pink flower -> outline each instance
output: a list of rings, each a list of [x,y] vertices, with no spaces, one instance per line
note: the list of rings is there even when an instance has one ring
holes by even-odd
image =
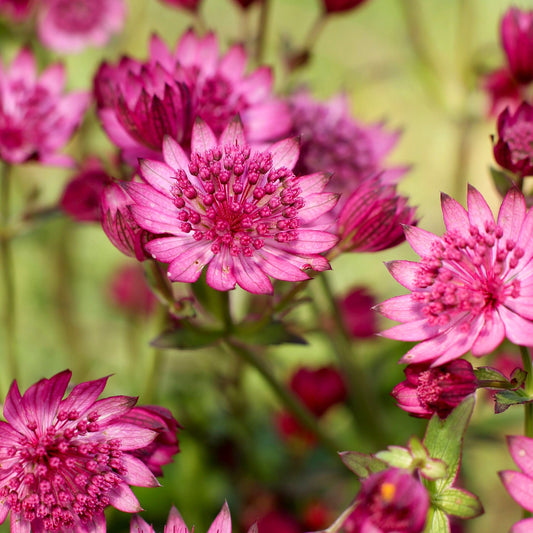
[[[156,161],[142,161],[141,172],[147,183],[130,183],[127,190],[135,203],[130,209],[139,225],[151,233],[166,235],[151,240],[144,248],[159,261],[169,263],[168,274],[171,281],[195,282],[207,265],[206,281],[211,287],[223,291],[233,289],[237,284],[251,293],[269,293],[273,290],[269,277],[291,281],[308,279],[307,268],[322,271],[329,268],[328,262],[319,254],[329,249],[336,242],[336,237],[317,226],[317,219],[334,206],[336,195],[321,192],[329,179],[325,174],[297,177],[291,171],[298,157],[298,145],[294,139],[280,141],[264,152],[253,151],[245,141],[241,123],[233,120],[218,140],[207,124],[198,121],[193,131],[191,159],[175,141],[167,136],[163,145],[164,163]]]
[[[495,158],[499,165],[522,178],[528,176],[533,175],[533,107],[524,101],[516,111],[512,114],[507,107],[498,117],[498,139],[493,148]]]
[[[21,532],[71,531],[76,533],[105,532],[104,510],[109,504],[124,512],[139,512],[140,506],[129,485],[152,487],[159,485],[149,469],[131,453],[151,443],[157,433],[145,427],[124,422],[123,418],[137,401],[133,397],[117,396],[96,400],[105,387],[107,378],[82,383],[74,387],[69,395],[63,399],[72,373],[68,370],[32,385],[21,397],[15,380],[8,393],[3,410],[5,421],[0,422],[1,441],[0,452],[0,519],[2,523],[11,510],[11,530]]]
[[[158,406],[149,405],[145,406],[136,406],[125,416],[123,420],[141,427],[145,427],[157,432],[157,436],[148,446],[134,450],[133,455],[137,457],[146,464],[152,473],[157,476],[162,476],[163,472],[161,467],[172,462],[174,456],[180,451],[177,436],[178,429],[181,427],[168,409]]]
[[[533,336],[533,316],[530,303],[530,287],[533,274],[532,257],[533,211],[527,211],[523,195],[516,189],[512,189],[503,200],[496,223],[488,205],[476,189],[468,187],[468,211],[447,195],[442,195],[442,207],[447,233],[441,237],[415,227],[406,227],[406,238],[421,258],[421,262],[395,261],[387,266],[397,281],[410,290],[411,294],[392,298],[378,306],[380,312],[387,317],[404,323],[385,331],[382,335],[389,338],[408,341],[421,341],[403,357],[402,362],[411,363],[433,361],[432,366],[438,366],[457,358],[471,350],[474,355],[479,356],[492,352],[506,337],[517,345],[529,345]]]
[[[326,13],[330,13],[346,11],[353,9],[364,3],[367,0],[323,0],[324,8]]]
[[[521,84],[527,84],[533,81],[533,11],[524,11],[514,7],[510,7],[501,20],[501,40],[507,59],[510,70],[514,78]]]
[[[350,290],[348,294],[338,303],[346,330],[354,338],[362,339],[372,337],[377,333],[377,327],[376,314],[372,309],[376,302],[372,293],[366,287],[359,287]]]
[[[482,87],[488,94],[490,99],[490,104],[489,115],[496,116],[508,106],[511,111],[515,110],[526,97],[524,89],[516,82],[507,68],[502,68],[487,75],[483,80]]]
[[[326,366],[314,369],[302,367],[297,369],[292,376],[289,384],[290,388],[302,401],[313,414],[318,417],[322,416],[330,407],[343,402],[346,398],[347,393],[344,381],[338,370],[332,366]]]
[[[343,533],[385,533],[389,532],[414,533],[419,533],[423,531],[429,506],[429,497],[427,491],[420,481],[407,471],[397,468],[388,468],[388,469],[372,474],[362,482],[361,488],[356,498],[356,507],[343,524]]]
[[[521,470],[520,472],[509,470],[499,472],[499,476],[507,491],[516,502],[527,511],[533,512],[533,439],[523,436],[507,436],[507,441],[510,453],[514,461]],[[514,525],[510,532],[514,533],[525,533],[531,530],[533,523],[533,518],[521,521]]]
[[[25,162],[31,159],[38,159],[42,164],[63,165],[71,165],[71,159],[65,156],[56,155],[56,151],[65,145],[80,122],[89,103],[89,95],[85,92],[74,92],[62,95],[65,79],[64,67],[59,64],[48,67],[38,78],[35,58],[29,50],[24,49],[19,52],[8,71],[0,66],[0,158],[6,162],[16,164]]]
[[[305,91],[301,91],[290,97],[290,105],[295,132],[302,137],[301,153],[297,169],[303,173],[311,173],[326,169],[334,174],[328,186],[329,191],[342,194],[334,213],[339,213],[350,195],[368,178],[384,170],[385,158],[398,142],[399,132],[388,133],[381,124],[364,125],[354,120],[350,115],[347,101],[345,95],[339,95],[324,103],[315,100]],[[401,167],[387,169],[382,175],[382,182],[388,184],[396,183],[407,169]]]
[[[144,247],[150,238],[150,234],[138,226],[131,213],[129,206],[134,202],[126,191],[123,184],[112,182],[107,184],[102,193],[100,198],[101,220],[103,230],[115,247],[127,256],[136,258],[139,262],[151,257],[145,253]]]
[[[126,15],[126,8],[124,0],[43,0],[39,8],[38,32],[41,42],[47,47],[58,52],[71,53],[79,52],[89,46],[103,46],[109,41],[111,34],[121,31]]]
[[[143,270],[138,264],[128,264],[122,266],[114,272],[109,284],[109,295],[110,299],[115,306],[131,316],[148,316],[155,310],[157,299],[148,287]]]
[[[218,136],[238,112],[241,117],[249,143],[258,143],[281,138],[290,129],[290,116],[286,104],[272,96],[272,73],[267,67],[261,67],[248,75],[244,75],[247,59],[243,46],[234,46],[220,58],[216,36],[211,33],[200,39],[192,31],[188,31],[178,43],[174,55],[157,36],[152,37],[149,62],[143,64],[124,57],[118,66],[103,65],[95,78],[95,88],[100,119],[108,135],[115,144],[124,150],[124,157],[132,164],[139,157],[161,158],[161,149],[163,137],[168,134],[188,151],[190,147],[191,130],[194,119],[199,115]]]
[[[99,159],[88,159],[78,173],[67,184],[60,200],[60,205],[62,209],[75,220],[79,222],[98,222],[101,220],[100,197],[106,184],[110,183],[110,178],[103,168]]]
[[[400,408],[416,417],[429,418],[436,412],[440,418],[446,418],[454,408],[458,406],[465,397],[476,392],[477,382],[471,363],[461,359],[450,362],[440,367],[431,368],[427,363],[408,365],[404,371],[407,379],[396,386],[391,393]]]
[[[340,240],[336,248],[339,252],[371,252],[383,250],[396,246],[405,240],[402,224],[413,224],[417,222],[415,214],[416,208],[411,207],[407,204],[408,198],[399,195],[394,185],[383,183],[382,176],[378,175],[362,182],[345,201],[337,222],[337,230]]]
[[[200,4],[201,0],[160,0],[164,3],[169,5],[187,10],[193,12],[197,11]]]
[[[36,4],[36,0],[0,0],[0,13],[4,14],[8,17],[15,22],[21,22],[28,18],[31,15]]]
[[[207,533],[231,533],[232,529],[230,512],[227,503],[224,503],[223,507],[211,525]],[[179,512],[175,507],[171,507],[167,523],[164,528],[164,533],[193,533],[194,526],[190,532]],[[130,533],[154,533],[153,528],[137,515],[132,518],[130,530]],[[252,533],[253,529],[253,525],[247,533]]]

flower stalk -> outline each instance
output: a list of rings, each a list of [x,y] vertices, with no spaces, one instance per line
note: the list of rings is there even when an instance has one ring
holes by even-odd
[[[524,369],[527,373],[526,381],[524,385],[525,391],[528,395],[533,396],[533,366],[530,351],[526,346],[520,346],[520,351]],[[531,438],[533,437],[533,403],[529,402],[524,404],[524,435]]]

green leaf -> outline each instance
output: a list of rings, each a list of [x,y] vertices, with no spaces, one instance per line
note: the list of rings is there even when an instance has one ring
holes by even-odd
[[[522,389],[515,390],[506,390],[499,392],[495,396],[495,413],[499,414],[507,409],[512,405],[527,403],[533,401],[533,399]]]
[[[165,331],[150,343],[153,347],[164,349],[193,349],[202,348],[213,344],[222,338],[226,333],[222,330],[209,330],[195,326],[186,322],[182,322],[181,327],[171,330]]]
[[[527,377],[527,372],[521,368],[517,366],[513,371],[510,377],[511,378],[511,382],[512,384],[516,389],[520,387],[524,384]]]
[[[487,381],[508,381],[504,374],[494,368],[490,367],[479,367],[474,369],[474,374],[478,380]]]
[[[479,501],[478,497],[465,490],[454,488],[448,488],[433,499],[432,503],[446,513],[446,514],[456,516],[465,519],[474,518],[480,515],[484,512],[483,507]]]
[[[284,323],[277,321],[272,321],[266,324],[261,324],[248,322],[236,325],[233,332],[233,336],[251,345],[276,345],[285,343],[300,344],[307,344],[304,338],[290,331]]]
[[[463,438],[474,408],[475,399],[474,395],[470,395],[454,409],[446,419],[442,421],[436,414],[432,417],[428,424],[424,440],[424,444],[429,453],[430,457],[434,459],[441,459],[448,467],[447,475],[443,478],[436,480],[435,482],[436,493],[440,493],[445,488],[452,484],[456,477],[460,462]]]
[[[406,469],[410,469],[413,462],[413,458],[410,452],[405,448],[398,446],[389,446],[387,450],[381,451],[375,454],[375,457],[386,463],[390,466],[395,467]]]
[[[497,190],[502,197],[506,195],[509,190],[515,185],[513,180],[511,176],[505,171],[494,167],[490,167],[490,173],[494,184]]]
[[[352,451],[339,452],[342,461],[349,469],[361,479],[364,479],[373,473],[386,469],[388,465],[384,462],[374,456]]]
[[[428,513],[427,521],[425,526],[424,533],[450,533],[450,525],[448,516],[439,508],[431,507]]]

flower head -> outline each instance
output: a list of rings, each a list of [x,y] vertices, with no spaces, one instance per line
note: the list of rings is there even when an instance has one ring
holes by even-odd
[[[429,497],[427,491],[420,481],[409,472],[398,468],[389,468],[380,472],[372,474],[362,482],[361,488],[356,498],[356,507],[343,524],[343,533],[390,533],[394,532],[411,533],[419,533],[423,531],[429,506]]]
[[[0,64],[0,159],[13,164],[23,163],[31,159],[36,159],[45,164],[67,165],[71,164],[71,159],[54,153],[65,145],[80,122],[89,103],[89,95],[85,92],[73,92],[63,96],[62,92],[65,80],[65,72],[63,66],[58,64],[48,67],[38,78],[35,58],[29,50],[23,49],[16,57],[10,68],[5,71]]]
[[[477,387],[477,380],[471,364],[465,360],[461,359],[450,362],[440,367],[431,368],[427,363],[408,365],[404,371],[407,379],[396,386],[392,392],[392,396],[397,400],[397,406],[416,417],[429,418],[436,412],[441,419],[447,417],[454,408],[458,406],[465,397],[475,392]]]
[[[268,293],[273,290],[269,277],[291,281],[308,279],[305,269],[325,270],[329,268],[328,262],[319,254],[329,249],[336,241],[336,237],[317,226],[317,219],[335,205],[336,195],[321,192],[329,178],[323,174],[298,177],[291,171],[298,157],[298,144],[292,139],[278,142],[263,152],[254,151],[245,141],[241,124],[235,120],[228,126],[219,140],[205,123],[198,121],[193,131],[191,159],[175,141],[167,136],[163,145],[164,163],[156,161],[142,161],[141,172],[147,183],[129,183],[128,192],[135,203],[130,208],[137,223],[151,233],[163,235],[149,242],[144,248],[156,259],[169,264],[168,275],[171,281],[195,282],[207,265],[207,283],[215,289],[225,291],[239,285],[251,293]]]
[[[102,65],[95,79],[95,90],[100,118],[107,133],[113,142],[124,150],[125,159],[134,164],[139,156],[160,159],[163,136],[169,135],[189,152],[192,126],[195,118],[200,116],[218,136],[238,112],[241,117],[247,138],[252,144],[281,138],[290,129],[290,116],[286,104],[272,96],[272,74],[268,68],[262,67],[248,75],[244,73],[247,57],[243,47],[234,45],[225,55],[220,56],[216,35],[211,33],[200,39],[192,31],[188,31],[178,43],[175,53],[171,53],[163,42],[156,36],[152,37],[149,61],[145,64],[124,57],[118,66]]]
[[[4,521],[10,510],[12,531],[32,531],[36,533],[55,531],[70,531],[80,533],[105,531],[104,510],[109,504],[124,512],[138,512],[141,508],[129,485],[144,486],[158,486],[157,481],[150,471],[132,452],[150,444],[156,435],[151,429],[126,422],[122,419],[133,407],[137,398],[117,396],[96,400],[105,387],[107,378],[82,383],[74,387],[67,397],[63,398],[71,376],[71,371],[64,371],[48,379],[44,379],[33,385],[21,396],[15,381],[7,394],[3,410],[5,421],[0,422],[0,463],[0,520]]]
[[[533,175],[533,107],[524,101],[513,114],[507,107],[498,117],[498,139],[494,146],[494,156],[498,164],[521,177]]]
[[[528,288],[533,275],[532,256],[533,211],[527,211],[523,195],[516,189],[511,189],[504,199],[496,222],[485,200],[475,188],[468,187],[468,211],[447,195],[442,195],[442,207],[447,233],[440,237],[416,227],[406,226],[406,238],[421,258],[420,262],[396,261],[389,264],[388,268],[395,279],[410,290],[412,294],[391,298],[377,307],[384,316],[404,323],[383,332],[383,336],[399,340],[421,341],[403,357],[402,362],[411,363],[433,361],[432,366],[438,366],[457,358],[471,350],[474,355],[479,356],[492,352],[506,336],[515,344],[530,345],[533,334],[533,319]]]
[[[350,290],[344,298],[338,302],[344,324],[349,334],[354,338],[367,338],[372,337],[377,333],[376,314],[372,309],[376,302],[373,294],[366,287],[358,287]]]
[[[103,46],[108,42],[111,34],[119,32],[122,28],[125,19],[126,11],[124,0],[45,0],[39,8],[38,34],[41,41],[46,47],[56,51],[70,53],[78,52],[89,46]]]

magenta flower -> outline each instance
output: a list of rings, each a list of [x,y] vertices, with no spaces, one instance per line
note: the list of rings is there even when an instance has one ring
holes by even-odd
[[[490,104],[489,115],[496,116],[508,106],[511,111],[516,109],[525,98],[524,89],[515,80],[512,76],[508,68],[502,68],[487,75],[482,82],[482,88],[487,92],[490,99]]]
[[[499,476],[507,491],[516,502],[527,511],[533,512],[533,439],[523,436],[507,436],[507,441],[510,453],[514,461],[521,470],[520,472],[509,470],[499,472]],[[533,524],[533,519],[529,518],[516,523],[511,530],[511,533],[525,533],[530,531]]]
[[[468,211],[447,195],[442,195],[442,207],[447,233],[440,237],[416,227],[406,226],[406,238],[421,258],[421,262],[393,261],[387,266],[394,278],[412,293],[393,298],[378,306],[378,310],[387,317],[404,323],[385,331],[382,335],[389,338],[408,341],[421,341],[404,356],[401,362],[412,363],[432,361],[432,366],[438,366],[457,358],[471,350],[474,355],[479,356],[492,352],[506,337],[517,345],[530,345],[533,337],[533,314],[531,310],[529,288],[533,274],[532,256],[533,211],[527,211],[523,195],[516,189],[512,189],[503,200],[496,224],[490,209],[481,194],[472,187],[468,189]]]
[[[316,101],[306,91],[300,91],[292,96],[290,100],[291,111],[295,132],[302,137],[301,153],[297,169],[303,173],[311,173],[326,169],[334,174],[328,186],[329,191],[342,194],[334,212],[339,213],[350,195],[367,179],[377,173],[382,172],[382,183],[395,184],[407,170],[403,167],[397,167],[385,170],[385,158],[398,141],[399,132],[388,133],[381,124],[367,125],[360,124],[350,116],[347,99],[344,95],[339,95],[324,103]]]
[[[38,33],[40,41],[47,47],[58,52],[69,53],[79,52],[89,46],[104,46],[109,40],[111,35],[120,32],[125,21],[126,11],[124,0],[46,0],[39,5],[38,24]]]
[[[136,406],[127,413],[123,420],[141,427],[149,428],[157,433],[156,437],[148,446],[134,450],[132,454],[140,459],[150,470],[155,476],[162,476],[163,472],[161,467],[172,462],[174,456],[180,451],[177,436],[177,432],[181,427],[168,409],[158,406],[148,405],[146,406]]]
[[[331,13],[347,11],[355,8],[364,3],[367,0],[322,0],[323,2],[326,13]]]
[[[362,482],[361,488],[356,498],[356,507],[343,524],[343,533],[386,533],[390,532],[413,533],[419,533],[423,531],[429,506],[429,496],[423,484],[409,472],[398,468],[388,468],[388,469],[372,474]]]
[[[88,159],[79,171],[66,185],[59,203],[62,210],[78,222],[100,222],[101,218],[100,202],[100,198],[106,184],[111,182],[110,178],[103,168],[101,162],[97,159]]]
[[[195,118],[199,115],[218,136],[238,112],[241,117],[249,143],[258,143],[281,138],[290,129],[290,116],[286,104],[272,96],[272,74],[268,68],[262,67],[248,75],[244,75],[247,59],[243,46],[234,46],[220,58],[217,39],[211,32],[202,39],[189,30],[178,43],[174,55],[158,37],[152,37],[149,62],[143,64],[124,57],[117,67],[103,64],[95,79],[95,89],[100,119],[111,140],[124,151],[124,158],[134,165],[138,157],[161,159],[162,138],[168,134],[189,152],[192,126]]]
[[[134,202],[126,191],[124,185],[115,182],[111,182],[105,186],[100,198],[101,220],[102,227],[105,233],[115,247],[127,256],[136,258],[139,262],[151,257],[145,253],[144,247],[147,242],[151,238],[150,234],[138,226],[131,213],[129,206]]]
[[[522,178],[528,176],[533,175],[533,107],[524,101],[516,111],[512,114],[507,107],[498,117],[498,139],[493,148],[495,158],[498,164],[514,173]]]
[[[524,11],[515,7],[510,7],[501,20],[501,41],[506,55],[509,68],[514,78],[521,84],[527,84],[533,81],[533,11]]]
[[[345,201],[337,222],[337,232],[341,240],[336,247],[336,252],[371,252],[383,250],[396,246],[405,240],[402,225],[416,224],[415,208],[409,206],[407,198],[399,195],[394,185],[383,183],[382,176],[378,175],[363,181]]]
[[[298,143],[293,139],[278,142],[264,152],[253,151],[245,141],[241,123],[233,120],[218,140],[206,123],[198,121],[193,131],[191,159],[175,141],[167,136],[163,145],[164,163],[156,161],[142,161],[141,172],[147,184],[129,183],[128,192],[135,202],[130,208],[138,225],[151,233],[165,235],[152,240],[144,247],[157,260],[169,264],[168,275],[171,281],[195,282],[207,265],[207,283],[216,290],[226,291],[238,285],[251,293],[271,293],[272,287],[269,277],[290,281],[309,279],[305,269],[324,270],[329,268],[328,262],[319,254],[329,249],[336,241],[336,237],[317,226],[317,219],[332,208],[336,200],[335,195],[321,192],[329,179],[325,174],[297,177],[291,172],[298,157]]]
[[[124,512],[139,512],[140,506],[129,485],[150,487],[158,486],[158,482],[143,462],[133,456],[132,452],[150,444],[156,435],[151,429],[126,422],[122,419],[132,408],[137,399],[131,397],[117,396],[96,400],[105,387],[107,378],[82,383],[74,387],[68,396],[63,399],[72,373],[68,370],[32,385],[21,397],[15,380],[8,393],[3,410],[5,421],[0,422],[1,441],[0,450],[0,522],[4,521],[11,510],[11,531],[43,533],[50,531],[70,531],[78,533],[105,532],[104,510],[109,504]]]
[[[454,408],[458,406],[465,397],[475,392],[477,387],[477,380],[471,364],[465,360],[459,359],[438,367],[431,368],[427,363],[408,365],[404,371],[407,379],[396,386],[391,393],[400,408],[416,417],[429,418],[436,412],[440,418],[446,418]]]
[[[231,533],[232,529],[230,512],[227,503],[224,503],[223,507],[211,525],[207,533]],[[194,526],[190,531],[185,523],[178,510],[172,506],[167,523],[164,528],[164,533],[193,533]],[[137,515],[132,518],[130,529],[130,533],[154,533],[153,528],[144,520]],[[248,533],[252,533],[254,526],[252,526]]]
[[[71,165],[72,159],[59,155],[55,152],[65,145],[81,121],[89,102],[89,95],[85,92],[74,92],[62,95],[65,79],[64,66],[57,64],[49,67],[38,78],[35,58],[29,50],[23,48],[13,62],[10,69],[6,70],[0,65],[0,159],[10,163],[22,163],[34,158],[44,164],[59,165]]]
[[[350,290],[344,298],[338,302],[344,324],[347,331],[353,338],[360,339],[365,339],[374,336],[377,332],[377,325],[376,314],[372,309],[376,303],[374,295],[365,287],[358,287]]]

